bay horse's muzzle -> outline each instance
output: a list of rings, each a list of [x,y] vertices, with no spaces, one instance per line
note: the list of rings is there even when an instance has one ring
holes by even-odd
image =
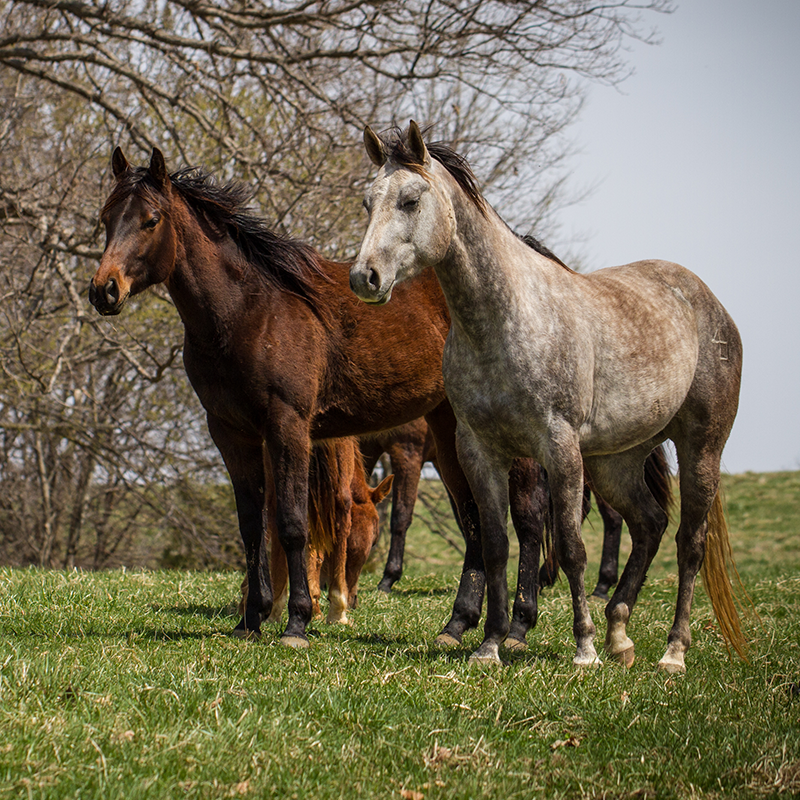
[[[94,279],[90,280],[89,291],[89,301],[101,315],[106,316],[119,314],[123,307],[125,298],[121,298],[120,288],[118,282],[112,277],[107,280],[103,285],[97,286]]]

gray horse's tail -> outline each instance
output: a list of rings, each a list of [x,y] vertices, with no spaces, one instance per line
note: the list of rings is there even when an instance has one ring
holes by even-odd
[[[747,642],[743,633],[737,607],[743,604],[735,597],[731,580],[732,572],[745,599],[749,601],[738,574],[731,549],[728,529],[721,497],[718,490],[708,514],[708,527],[704,560],[702,566],[703,583],[712,603],[713,608],[722,636],[730,653],[731,646],[741,658],[747,660]]]

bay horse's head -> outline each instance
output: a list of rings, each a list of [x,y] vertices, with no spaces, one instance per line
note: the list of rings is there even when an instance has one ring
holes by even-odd
[[[367,154],[380,171],[366,193],[364,204],[369,215],[368,227],[358,257],[350,270],[350,286],[357,296],[366,302],[379,305],[389,301],[395,284],[403,281],[440,262],[446,254],[454,235],[455,221],[446,186],[438,177],[447,171],[438,157],[438,147],[432,158],[418,125],[412,121],[405,135],[397,135],[389,151],[384,143],[368,126],[364,131],[364,140]]]
[[[172,189],[163,154],[154,147],[148,168],[132,168],[118,146],[112,155],[112,168],[116,181],[101,213],[101,219],[106,229],[106,243],[99,267],[89,285],[89,300],[101,315],[115,315],[120,313],[127,299],[152,285],[165,281],[169,276],[175,261],[177,241],[170,217]]]

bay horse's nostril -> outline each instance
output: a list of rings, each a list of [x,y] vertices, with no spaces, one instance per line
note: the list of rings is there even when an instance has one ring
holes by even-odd
[[[113,307],[119,302],[120,296],[118,284],[114,278],[110,278],[105,285],[105,298],[108,306]]]
[[[90,281],[88,295],[90,304],[96,307],[97,301],[97,290],[95,286],[94,281]]]

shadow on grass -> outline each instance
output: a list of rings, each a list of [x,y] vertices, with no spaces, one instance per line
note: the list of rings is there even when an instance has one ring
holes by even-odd
[[[180,616],[190,617],[199,616],[211,619],[215,619],[229,617],[233,618],[239,616],[237,608],[234,604],[228,604],[224,606],[211,606],[195,604],[190,604],[183,606],[164,606],[157,604],[151,604],[151,610],[159,613],[174,614]]]
[[[368,650],[373,651],[376,656],[388,654],[400,656],[411,661],[430,663],[445,661],[455,663],[463,663],[468,661],[475,649],[472,645],[443,646],[431,642],[426,644],[403,636],[394,637],[377,634],[336,637],[339,644],[344,644],[348,641],[356,642]],[[548,647],[534,647],[523,650],[509,650],[501,647],[501,659],[504,666],[520,663],[552,663],[562,660],[562,655]]]
[[[454,588],[450,587],[442,587],[427,589],[408,587],[400,587],[395,586],[389,593],[379,592],[383,595],[390,596],[407,597],[411,598],[416,597],[432,597],[453,595],[456,593]],[[373,590],[377,593],[377,589]]]

